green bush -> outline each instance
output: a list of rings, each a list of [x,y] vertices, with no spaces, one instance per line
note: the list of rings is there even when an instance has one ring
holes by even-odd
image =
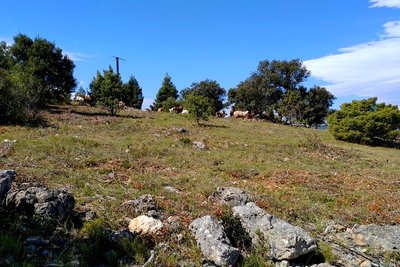
[[[369,98],[371,99],[357,101],[355,100],[350,103],[346,103],[342,104],[339,110],[331,114],[328,118],[329,130],[336,139],[361,144],[386,146],[393,147],[400,147],[400,111],[398,107],[394,105],[386,105],[385,103],[377,104],[377,98]]]

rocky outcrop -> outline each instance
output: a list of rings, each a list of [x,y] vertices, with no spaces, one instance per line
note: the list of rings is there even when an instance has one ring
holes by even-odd
[[[269,214],[260,208],[255,203],[251,202],[245,205],[233,207],[232,211],[234,215],[239,217],[244,227],[252,239],[253,244],[268,248],[270,252],[271,257],[276,260],[289,260],[294,259],[300,256],[316,250],[316,242],[306,231],[299,227],[292,225]]]
[[[242,190],[238,188],[234,187],[218,187],[216,192],[213,193],[209,198],[210,201],[216,202],[220,204],[232,206],[246,205],[245,204],[250,201],[250,197]]]
[[[211,261],[219,266],[233,266],[237,261],[240,254],[239,250],[231,246],[231,244],[225,233],[222,225],[211,218],[211,216],[204,216],[193,221],[189,226],[190,229],[195,236],[197,242],[206,260]]]
[[[15,179],[16,175],[16,172],[13,170],[3,170],[1,171],[0,172],[0,199],[11,189],[12,183]]]
[[[150,194],[146,194],[139,197],[135,199],[127,201],[121,205],[123,207],[137,216],[138,215],[145,215],[158,219],[162,218],[163,214],[156,204],[156,203],[153,198]]]
[[[400,255],[400,225],[385,225],[381,226],[373,224],[367,225],[356,226],[352,228],[347,228],[329,221],[324,234],[319,238],[331,246],[334,255],[338,264],[342,266],[383,266],[394,267],[399,265],[400,263],[398,256]]]
[[[30,215],[35,214],[39,217],[44,219],[57,220],[65,219],[70,214],[74,207],[75,201],[73,196],[64,189],[50,189],[43,187],[28,187],[24,189],[18,189],[8,192],[5,201],[5,205],[6,209]]]

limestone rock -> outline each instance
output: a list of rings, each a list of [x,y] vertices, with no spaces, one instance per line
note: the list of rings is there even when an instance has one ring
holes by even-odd
[[[237,261],[240,254],[239,250],[231,246],[231,244],[229,240],[226,236],[222,225],[214,220],[208,215],[197,219],[192,222],[189,226],[190,229],[195,236],[197,242],[206,260],[211,261],[219,266],[234,266]]]
[[[12,183],[15,179],[16,175],[16,172],[13,170],[4,170],[0,171],[0,197],[6,194],[11,188]]]
[[[74,208],[75,201],[73,196],[64,189],[49,189],[42,187],[29,187],[26,189],[19,189],[8,193],[6,199],[5,204],[7,209],[14,209],[17,211],[30,215],[35,214],[44,219],[57,220],[66,218]]]
[[[162,211],[160,211],[153,198],[150,194],[146,194],[139,197],[133,200],[129,200],[122,205],[126,207],[134,213],[136,214],[134,215],[145,215],[159,219],[163,217]]]
[[[270,250],[270,256],[277,260],[291,260],[308,253],[316,250],[317,246],[315,241],[306,231],[299,227],[292,225],[269,214],[255,204],[255,203],[250,202],[245,205],[233,207],[233,214],[239,217],[244,227],[252,239],[253,245],[260,245],[268,247]]]
[[[129,225],[129,231],[135,234],[154,234],[158,232],[163,227],[163,223],[159,220],[145,215],[140,215],[142,216],[137,217],[132,220],[131,221]]]
[[[193,142],[192,143],[193,147],[198,149],[201,150],[205,150],[207,148],[205,143],[199,141],[195,141]]]
[[[359,242],[361,242],[365,245],[382,252],[384,252],[396,250],[400,250],[400,225],[385,225],[381,226],[373,224],[368,225],[363,225],[353,230],[356,237],[358,237]]]
[[[238,188],[234,187],[218,187],[216,192],[213,193],[209,198],[209,200],[223,204],[233,206],[245,205],[250,199],[250,197],[242,190]]]

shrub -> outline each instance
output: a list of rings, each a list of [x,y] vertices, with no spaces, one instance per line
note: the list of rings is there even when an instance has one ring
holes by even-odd
[[[400,147],[400,111],[398,107],[394,105],[386,105],[385,103],[377,104],[377,98],[369,98],[371,99],[357,101],[355,100],[350,103],[346,103],[342,104],[340,110],[333,113],[328,117],[329,130],[336,139],[355,143],[371,145],[377,145],[393,147]]]

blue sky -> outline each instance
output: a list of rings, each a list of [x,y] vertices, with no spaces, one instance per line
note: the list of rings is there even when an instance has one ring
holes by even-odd
[[[76,66],[74,75],[81,86],[87,89],[97,70],[107,69],[110,64],[115,69],[115,60],[112,55],[127,59],[119,64],[123,80],[127,81],[130,75],[134,75],[143,89],[146,107],[153,101],[165,74],[168,73],[179,90],[205,79],[214,79],[227,90],[247,78],[257,67],[259,60],[280,60],[300,58],[313,75],[307,82],[308,87],[315,84],[324,86],[338,98],[335,104],[336,109],[342,102],[378,95],[378,101],[400,105],[400,0],[336,0],[332,1],[314,0],[282,0],[278,1],[254,0],[133,0],[107,1],[103,0],[35,1],[22,0],[17,1],[2,1],[2,20],[0,24],[0,40],[12,43],[12,37],[21,32],[32,37],[39,36],[53,42],[74,60]]]

